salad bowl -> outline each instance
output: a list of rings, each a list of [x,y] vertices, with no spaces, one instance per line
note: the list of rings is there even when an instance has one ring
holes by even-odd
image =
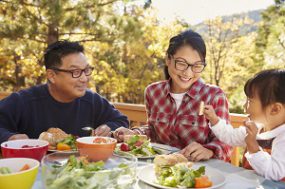
[[[71,153],[55,152],[57,153],[50,154],[44,157],[42,161],[42,182],[46,189],[68,188],[77,189],[87,188],[106,189],[111,189],[115,188],[122,189],[126,189],[130,188],[134,184],[136,180],[136,176],[137,158],[134,156],[125,154],[117,155],[112,155],[108,160],[104,161],[99,161],[93,162],[80,155],[78,152]]]

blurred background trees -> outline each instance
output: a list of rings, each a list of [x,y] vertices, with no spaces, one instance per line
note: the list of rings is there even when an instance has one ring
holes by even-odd
[[[81,42],[84,46],[91,65],[95,67],[90,84],[90,88],[96,91],[110,100],[129,103],[144,103],[143,95],[145,87],[152,82],[164,79],[163,70],[165,54],[170,37],[186,29],[190,28],[200,33],[206,41],[207,49],[207,66],[203,76],[207,82],[220,86],[226,93],[229,99],[231,112],[242,113],[243,93],[243,87],[246,80],[258,71],[268,68],[284,68],[285,58],[285,12],[284,1],[276,0],[274,5],[264,11],[216,18],[197,25],[191,25],[182,20],[178,20],[167,24],[161,23],[157,18],[155,9],[151,5],[151,0],[141,3],[129,0],[78,0],[74,1],[66,0],[0,0],[0,91],[14,91],[45,82],[45,71],[42,60],[43,52],[47,45],[58,40],[69,40]]]

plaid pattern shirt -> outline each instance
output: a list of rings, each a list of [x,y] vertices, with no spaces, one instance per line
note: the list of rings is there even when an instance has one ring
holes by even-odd
[[[148,86],[145,91],[145,100],[148,119],[148,126],[139,128],[139,131],[149,136],[153,142],[162,143],[177,147],[181,149],[185,147],[192,142],[195,141],[201,144],[206,148],[211,149],[214,153],[214,158],[221,159],[229,162],[231,152],[231,148],[227,145],[217,139],[208,126],[209,122],[203,115],[201,116],[198,115],[200,103],[202,101],[213,106],[218,116],[222,119],[229,121],[228,103],[225,95],[221,89],[215,86],[205,84],[202,79],[200,79],[194,83],[190,89],[184,96],[181,104],[178,110],[176,108],[176,103],[170,94],[170,80],[157,82]]]

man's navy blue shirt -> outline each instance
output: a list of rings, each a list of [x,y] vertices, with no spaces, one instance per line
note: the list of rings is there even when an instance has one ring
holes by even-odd
[[[88,134],[80,128],[88,126],[95,128],[102,124],[106,124],[113,130],[121,126],[128,127],[129,123],[127,117],[123,115],[117,110],[104,98],[98,94],[91,91],[87,90],[85,95],[69,103],[61,103],[55,100],[49,93],[47,84],[32,87],[12,94],[0,102],[0,143],[4,142],[11,136],[15,134],[26,134],[31,138],[38,138],[41,132],[45,131],[52,127],[60,128],[67,133],[77,136],[87,136]]]

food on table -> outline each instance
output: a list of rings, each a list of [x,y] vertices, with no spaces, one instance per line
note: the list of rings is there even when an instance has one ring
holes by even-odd
[[[7,167],[0,167],[0,174],[9,174],[13,172]]]
[[[211,182],[207,176],[203,176],[193,179],[195,180],[195,184],[194,187],[197,188],[204,188],[211,187],[213,183]]]
[[[155,149],[151,146],[150,141],[148,140],[146,135],[128,135],[124,136],[124,142],[117,147],[115,151],[122,151],[130,153],[138,157],[147,157],[159,154],[159,151]]]
[[[8,174],[12,173],[12,172],[9,167],[0,167],[0,174]],[[19,172],[22,171],[24,171],[30,169],[30,166],[27,164],[26,164],[21,168],[20,168]]]
[[[155,173],[157,180],[160,185],[172,187],[181,187],[194,188],[192,187],[199,188],[203,188],[212,186],[212,183],[205,174],[205,166],[201,166],[196,170],[192,169],[193,162],[188,162],[188,161],[182,154],[172,154],[168,155],[159,155],[155,157],[154,161]]]
[[[121,163],[116,167],[112,169],[115,171],[106,170],[104,161],[91,162],[85,156],[76,157],[73,155],[71,155],[68,160],[68,162],[63,165],[53,165],[54,169],[52,173],[57,177],[51,177],[46,180],[46,184],[48,189],[69,188],[75,189],[84,188],[96,188],[101,189],[106,188],[106,182],[117,188],[117,179],[122,175],[129,174],[131,171],[125,163]]]
[[[36,146],[30,145],[24,145],[20,148],[28,148],[39,147],[39,145],[34,145]]]
[[[131,142],[129,141],[133,140],[133,137],[135,136],[139,139],[136,140],[143,142],[143,141],[147,141],[148,139],[149,138],[145,135],[128,135],[124,135],[123,141],[126,143]]]
[[[153,163],[154,161],[155,173],[157,177],[158,175],[158,177],[163,173],[163,169],[167,167],[169,168],[170,167],[175,165],[179,163],[188,163],[188,166],[191,167],[193,163],[192,162],[188,162],[187,158],[185,158],[182,154],[174,153],[176,154],[164,155],[159,155],[155,157]]]
[[[94,139],[93,142],[93,143],[104,144],[108,143],[110,142],[106,140],[108,139],[104,138],[98,137]]]
[[[30,166],[27,164],[26,164],[18,171],[24,171],[30,169]]]
[[[199,111],[199,115],[203,115],[204,114],[203,111],[204,113],[204,108],[205,104],[204,101],[202,101],[200,102]]]
[[[49,149],[52,150],[66,151],[67,150],[75,150],[76,148],[75,142],[76,140],[75,136],[71,135],[72,134],[67,134],[59,128],[51,128],[46,131],[47,132],[42,132],[38,138],[49,142]]]

